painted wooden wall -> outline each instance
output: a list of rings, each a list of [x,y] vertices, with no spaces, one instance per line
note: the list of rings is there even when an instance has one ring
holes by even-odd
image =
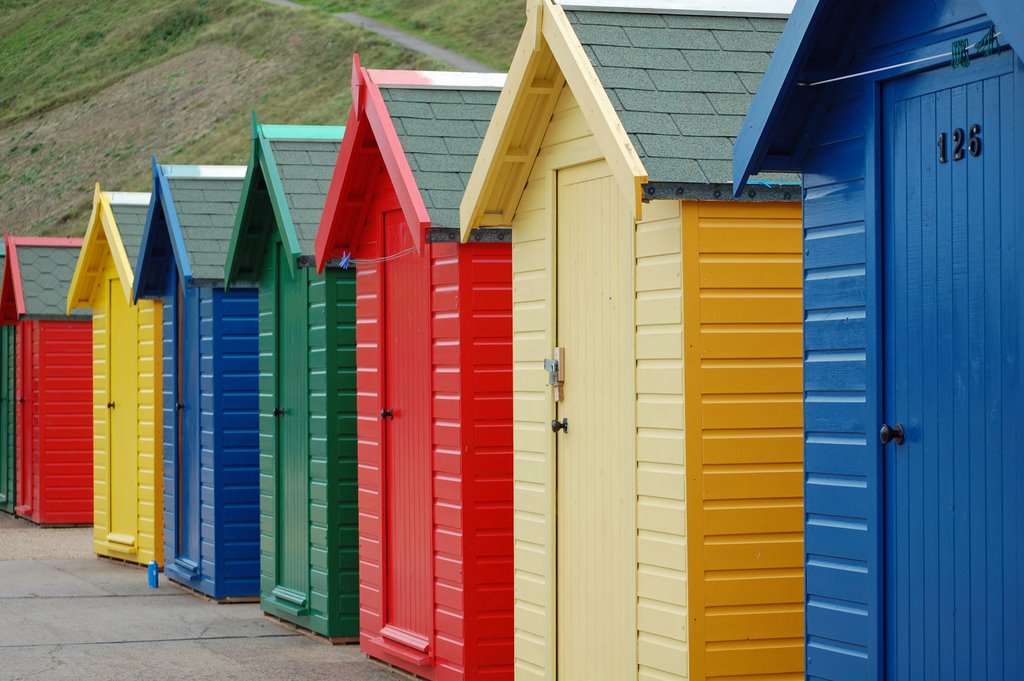
[[[357,250],[358,266],[356,303],[359,411],[361,647],[372,655],[429,679],[512,679],[512,588],[511,323],[511,250],[507,244],[428,244],[423,254],[410,253],[402,258],[401,287],[390,291],[390,305],[384,298],[386,267],[371,261],[386,254],[376,229],[390,214],[406,240],[399,252],[412,244],[392,191],[382,188],[368,211],[370,218]],[[391,381],[415,384],[411,393],[422,395],[426,409],[417,413],[396,414],[396,418],[416,419],[417,440],[394,454],[410,464],[388,470],[381,409],[397,406],[385,403],[384,366],[392,367]],[[380,636],[390,621],[387,605],[399,599],[386,591],[398,583],[403,597],[402,609],[421,623],[426,622],[427,654],[410,656]],[[422,315],[405,327],[387,320],[402,305],[416,306]],[[398,558],[387,546],[403,537],[417,544]],[[402,334],[389,343],[386,335],[418,330],[422,347],[411,348],[412,337]],[[412,490],[420,498],[387,499],[388,489]],[[398,507],[402,522],[416,527],[396,528],[387,511]],[[426,455],[414,461],[405,458],[418,452]]]
[[[216,599],[253,597],[259,594],[259,536],[258,327],[258,302],[256,290],[243,288],[224,291],[219,288],[203,287],[191,290],[184,312],[197,318],[196,336],[186,336],[186,343],[196,346],[199,377],[198,431],[200,489],[189,490],[196,509],[200,571],[198,582],[186,579],[186,584]],[[172,563],[176,555],[178,493],[177,488],[177,354],[176,341],[177,297],[163,297],[163,384],[162,388],[165,562]]]
[[[162,313],[160,301],[141,301],[136,305],[128,305],[113,260],[108,254],[90,305],[93,312],[93,412],[94,434],[94,544],[97,554],[145,564],[152,560],[163,563],[163,479],[159,444],[162,440],[162,412],[160,408]],[[111,531],[110,502],[116,495],[125,503],[126,514],[135,520],[134,547],[107,540]],[[136,448],[127,458],[131,462],[122,475],[111,476],[110,444],[122,439]],[[124,417],[117,426],[123,430],[119,435],[111,431],[111,410],[107,406],[115,394],[122,399],[115,407]],[[120,334],[123,343],[114,343],[113,334]],[[111,310],[115,317],[115,329],[110,326]]]
[[[682,214],[687,400],[686,404],[687,530],[692,679],[723,679],[754,675],[799,675],[803,669],[803,592],[802,228],[799,204],[683,202]]]
[[[635,228],[632,239],[635,258],[630,273],[637,291],[636,344],[629,355],[616,360],[636,367],[637,421],[635,426],[636,492],[633,504],[636,521],[636,544],[620,549],[635,557],[635,594],[618,594],[627,603],[635,602],[636,644],[630,655],[635,661],[637,678],[682,679],[687,677],[686,564],[683,439],[682,271],[679,204],[649,204],[647,219]],[[603,158],[571,91],[565,89],[558,103],[513,222],[513,303],[515,444],[516,634],[516,679],[545,679],[555,677],[555,626],[554,597],[555,557],[554,438],[550,424],[556,410],[542,365],[554,346],[553,216],[554,170]]]
[[[60,525],[91,524],[93,516],[91,389],[91,329],[88,321],[25,320],[15,324],[16,388],[15,426],[18,466],[18,488],[17,513],[35,523]]]
[[[0,511],[13,514],[16,501],[16,429],[15,410],[16,406],[15,391],[15,331],[13,326],[0,326]]]
[[[318,277],[312,269],[300,268],[301,295],[279,301],[277,288],[280,241],[276,237],[267,248],[259,294],[259,329],[261,590],[263,610],[329,637],[353,638],[358,635],[358,578],[355,414],[355,323],[354,272],[329,271]],[[278,382],[289,378],[279,375],[277,326],[279,305],[289,305],[304,322],[297,332],[306,349],[305,378],[308,383],[308,398],[299,406],[307,421],[300,446],[292,455],[307,459],[307,486],[298,497],[308,499],[308,533],[290,539],[279,532],[278,503],[301,503],[301,498],[283,499],[279,496],[278,423],[273,411],[278,405]],[[287,551],[301,551],[309,557],[306,580],[308,607],[292,609],[275,596],[280,561],[292,560]]]

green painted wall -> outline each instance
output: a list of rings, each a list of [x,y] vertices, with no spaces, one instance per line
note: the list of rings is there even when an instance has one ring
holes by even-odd
[[[264,611],[330,637],[358,637],[358,600],[355,363],[355,272],[329,271],[321,277],[308,267],[299,270],[295,281],[282,265],[280,241],[276,239],[263,264],[260,291],[260,414],[261,599]],[[272,415],[277,406],[285,411],[281,416]]]
[[[15,469],[16,465],[15,452],[16,447],[15,442],[15,325],[0,326],[0,511],[13,514],[16,502]]]

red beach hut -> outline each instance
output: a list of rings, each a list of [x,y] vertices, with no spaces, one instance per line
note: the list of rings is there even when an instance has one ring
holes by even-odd
[[[0,325],[15,325],[16,514],[38,524],[69,525],[93,523],[92,337],[91,315],[78,313],[69,318],[65,312],[65,300],[83,240],[66,238],[17,238],[8,236],[0,305]]]
[[[459,204],[505,76],[499,75],[372,71],[361,68],[356,57],[353,78],[353,104],[316,241],[317,266],[351,260],[356,270],[356,318],[359,467],[360,641],[363,652],[427,679],[513,679],[513,635],[511,247],[508,231],[479,230],[489,242],[458,243]]]

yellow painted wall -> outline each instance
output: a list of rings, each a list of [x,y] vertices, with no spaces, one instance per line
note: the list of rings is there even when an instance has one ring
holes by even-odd
[[[162,459],[159,448],[162,434],[162,419],[159,407],[161,310],[159,301],[142,300],[136,305],[127,304],[112,257],[108,254],[103,262],[103,274],[98,276],[91,303],[93,312],[94,424],[94,544],[97,554],[145,564],[154,559],[162,565],[163,559]],[[120,443],[118,466],[111,467],[112,443]],[[115,401],[116,414],[112,431],[111,411],[106,405]]]
[[[634,341],[621,347],[622,356],[608,359],[628,368],[632,394],[625,401],[636,409],[626,416],[629,440],[636,445],[622,451],[630,496],[630,545],[615,547],[599,536],[609,554],[626,555],[633,563],[635,592],[622,594],[631,632],[627,645],[633,649],[622,652],[615,660],[628,659],[637,679],[666,681],[686,678],[686,563],[682,412],[682,275],[679,202],[646,205],[644,222],[635,226],[631,218],[622,219],[622,233],[603,235],[616,240],[607,251],[625,259],[624,276],[636,304],[623,312],[636,330]],[[516,679],[556,679],[557,660],[556,481],[556,440],[549,423],[558,414],[542,363],[556,345],[555,242],[557,171],[603,158],[571,91],[563,89],[513,221],[513,310],[515,411]],[[602,658],[602,635],[609,633],[596,621],[586,641],[562,642]],[[623,681],[620,669],[604,668],[587,681]],[[583,384],[572,382],[572,349],[568,347],[566,395]],[[598,438],[601,424],[587,424]],[[619,253],[624,242],[633,253]]]
[[[686,408],[690,611],[693,679],[803,679],[803,585],[802,234],[799,204],[715,203],[688,202],[683,204],[685,318],[687,403]]]

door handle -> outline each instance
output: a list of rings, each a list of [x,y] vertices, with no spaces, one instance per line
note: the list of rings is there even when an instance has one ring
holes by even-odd
[[[563,418],[561,421],[557,420],[553,420],[551,423],[552,432],[557,433],[560,431],[568,433],[569,424],[567,418]]]
[[[114,409],[115,407],[116,406],[114,401],[109,401],[106,406],[107,406],[108,409]]]
[[[273,416],[276,417],[282,416],[286,413],[284,409],[279,407],[275,407],[272,413]]]
[[[382,420],[387,419],[394,419],[394,408],[388,409],[381,409],[380,415]]]
[[[880,429],[879,436],[880,441],[884,446],[894,441],[898,445],[903,445],[905,442],[905,427],[901,424],[897,424],[891,427],[887,424],[883,424]]]
[[[20,404],[24,404],[26,400],[25,399],[24,397],[19,397],[18,399],[18,403]]]
[[[185,406],[183,402],[177,402],[175,405],[176,410],[180,411],[184,410]]]

